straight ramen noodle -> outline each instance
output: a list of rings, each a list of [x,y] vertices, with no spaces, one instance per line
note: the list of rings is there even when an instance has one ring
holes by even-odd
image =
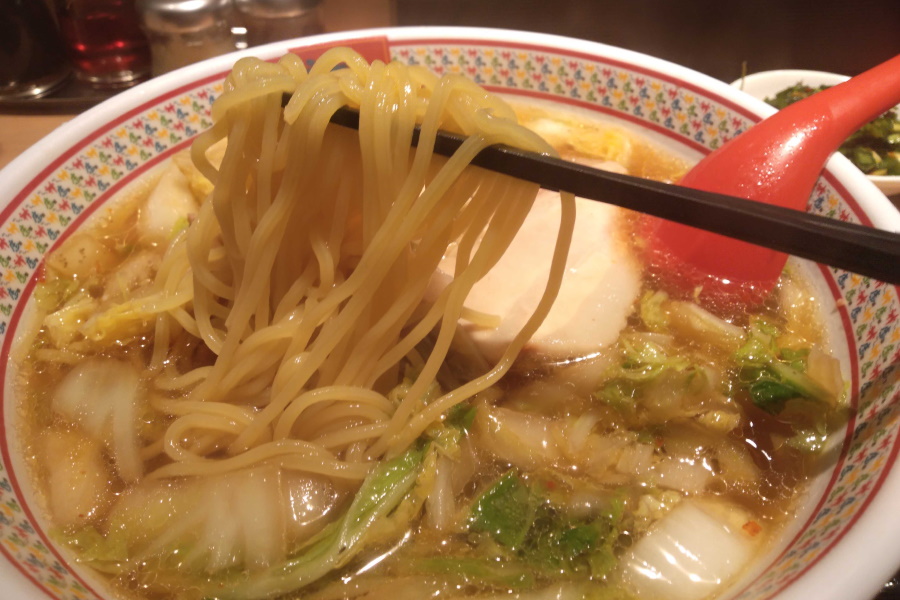
[[[532,106],[512,107],[467,80],[396,63],[368,63],[349,49],[334,49],[309,70],[292,54],[273,64],[250,58],[237,62],[213,108],[214,126],[96,224],[77,233],[50,256],[33,300],[41,322],[22,367],[26,450],[58,542],[109,580],[123,597],[198,599],[439,597],[706,598],[719,593],[765,548],[791,510],[796,490],[821,460],[827,437],[843,419],[843,387],[836,361],[824,351],[814,303],[803,281],[787,273],[771,301],[753,313],[717,314],[643,282],[628,214],[468,165],[482,147],[501,143],[612,168],[676,180],[685,167],[623,131]],[[431,153],[438,128],[465,133],[467,142],[446,160]],[[359,132],[328,123],[342,105],[360,110]],[[409,142],[417,123],[422,132],[416,149]]]

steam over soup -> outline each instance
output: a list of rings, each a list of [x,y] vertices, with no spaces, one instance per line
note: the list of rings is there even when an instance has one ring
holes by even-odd
[[[716,596],[750,564],[782,526],[842,415],[843,385],[837,363],[824,349],[816,302],[803,280],[788,272],[765,305],[751,311],[718,312],[668,295],[644,277],[631,214],[467,166],[485,144],[506,143],[658,179],[677,180],[686,166],[621,129],[535,106],[511,107],[469,82],[395,64],[367,63],[347,49],[326,53],[309,72],[293,55],[273,64],[242,58],[214,107],[215,126],[141,183],[142,187],[71,236],[49,258],[33,302],[40,324],[22,365],[26,450],[56,540],[126,597],[196,599],[441,597],[698,599]],[[450,160],[431,155],[429,141],[438,127],[464,132],[471,140]],[[326,123],[339,105],[361,107],[359,133]],[[408,137],[415,122],[422,123],[422,143],[411,150]]]

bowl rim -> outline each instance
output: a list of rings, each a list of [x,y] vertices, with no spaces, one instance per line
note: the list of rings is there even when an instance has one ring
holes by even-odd
[[[776,111],[760,99],[736,91],[729,84],[668,61],[637,52],[600,43],[548,34],[489,28],[459,27],[388,27],[326,34],[276,42],[224,55],[182,68],[125,91],[92,108],[56,129],[13,160],[0,173],[0,189],[17,191],[16,195],[4,200],[0,206],[1,221],[6,219],[11,206],[17,205],[24,188],[33,180],[50,173],[77,148],[83,146],[99,132],[142,111],[161,97],[220,78],[228,71],[236,59],[247,56],[271,57],[299,47],[384,37],[392,42],[459,43],[471,42],[563,51],[567,54],[587,58],[602,56],[604,61],[623,64],[632,69],[679,81],[680,86],[710,94],[755,121]],[[880,515],[894,511],[889,499],[900,490],[900,475],[895,463],[868,505],[855,518],[854,526],[843,536],[847,541],[833,544],[827,553],[777,594],[779,599],[808,598],[811,593],[823,593],[816,574],[830,574],[827,591],[835,598],[862,598],[875,593],[894,572],[900,562],[900,548],[871,555],[857,551],[880,539],[895,539],[900,532],[900,518],[888,526]],[[900,213],[874,185],[842,156],[836,155],[828,162],[828,170],[847,194],[859,203],[859,208],[882,228],[900,231]],[[861,587],[856,580],[860,571],[870,575]],[[13,566],[3,559],[0,574]],[[34,586],[26,584],[28,591],[37,597]],[[834,578],[838,570],[845,575]],[[46,157],[52,157],[48,166]]]
[[[771,70],[761,71],[747,74],[731,82],[732,86],[741,89],[740,84],[745,81],[755,82],[776,79],[791,79],[805,83],[808,85],[833,85],[848,80],[851,76],[830,72],[805,69],[775,69]],[[808,78],[813,81],[804,81]]]

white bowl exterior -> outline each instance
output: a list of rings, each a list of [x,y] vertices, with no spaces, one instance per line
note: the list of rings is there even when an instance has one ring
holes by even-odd
[[[900,194],[900,176],[868,176],[868,178],[881,192],[887,196],[892,196]]]
[[[250,55],[273,59],[293,48],[327,44],[380,43],[400,60],[426,62],[433,68],[481,77],[502,72],[518,94],[528,84],[527,94],[539,94],[539,83],[553,82],[559,89],[548,89],[546,96],[597,109],[669,136],[693,152],[722,143],[774,109],[724,83],[667,62],[610,46],[548,35],[488,29],[408,28],[333,34],[267,45],[190,66],[122,93],[63,126],[16,159],[0,173],[3,207],[16,199],[16,211],[39,192],[28,187],[54,176],[44,166],[93,144],[118,127],[127,133],[128,124],[108,125],[121,114],[136,119],[154,110],[151,104],[179,89],[189,93],[197,82],[227,72],[237,57]],[[900,535],[900,519],[891,502],[900,489],[900,475],[889,471],[897,454],[896,420],[889,403],[897,394],[898,377],[890,372],[900,360],[875,356],[868,367],[888,372],[887,390],[865,406],[888,415],[875,423],[886,428],[890,446],[871,460],[888,461],[873,477],[878,493],[862,491],[852,497],[851,514],[833,513],[827,527],[840,515],[840,522],[853,521],[853,527],[845,530],[837,523],[839,544],[827,535],[808,535],[822,530],[821,521],[829,519],[830,501],[821,500],[818,515],[795,541],[758,581],[734,590],[738,598],[818,598],[840,600],[869,598],[900,563],[900,550],[894,542]],[[847,161],[838,155],[829,162],[828,173],[810,200],[811,210],[850,220],[876,223],[879,227],[900,231],[900,213]],[[18,569],[0,560],[0,577],[6,589],[24,600],[51,597],[72,600],[95,597],[89,589],[62,576],[46,577],[46,563],[57,562],[51,550],[39,578],[23,558]],[[868,298],[880,299],[876,309],[896,310],[897,289],[840,273],[830,287],[845,307],[837,307],[848,330],[872,323],[875,318],[852,316],[855,310],[866,310]],[[0,553],[12,557],[9,544],[11,523],[0,519]],[[21,466],[3,441],[4,461],[10,469],[21,472]],[[861,462],[850,445],[845,447],[844,469]],[[596,80],[580,81],[573,73],[584,76],[596,66],[605,73]],[[836,472],[827,485],[832,498],[843,477]],[[187,143],[186,139],[147,160],[151,163]],[[681,117],[674,103],[682,104],[683,120],[674,127],[662,124]],[[534,72],[536,62],[554,63],[550,71]],[[14,417],[10,401],[3,404],[5,421]],[[863,349],[849,344],[854,365]],[[896,325],[885,330],[895,337],[892,353],[900,336]],[[505,89],[504,81],[486,83],[490,89]],[[484,67],[483,60],[502,58],[495,67]],[[465,65],[480,61],[483,65],[469,73]],[[41,580],[40,588],[28,582],[24,574]],[[658,110],[654,123],[645,111]],[[7,399],[10,391],[9,374],[5,374]],[[0,221],[13,218],[7,209]],[[855,300],[857,294],[866,294],[861,304]],[[793,559],[791,552],[808,558]],[[533,62],[529,71],[523,62]]]

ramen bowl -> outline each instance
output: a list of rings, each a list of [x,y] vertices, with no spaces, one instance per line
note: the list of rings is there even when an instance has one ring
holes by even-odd
[[[331,46],[351,46],[368,59],[391,59],[427,67],[438,74],[459,73],[496,92],[577,109],[631,129],[690,161],[709,153],[771,113],[769,106],[723,83],[663,60],[599,44],[546,35],[487,29],[413,28],[372,30],[320,36],[276,43],[187,67],[128,90],[71,121],[21,155],[0,174],[0,264],[3,268],[0,302],[3,378],[3,438],[0,442],[0,575],[5,597],[20,599],[92,600],[113,598],[103,582],[53,541],[48,524],[37,505],[18,437],[14,350],[24,328],[26,306],[41,276],[42,259],[124,188],[175,153],[187,148],[198,134],[211,125],[210,106],[223,90],[223,78],[238,57],[252,55],[271,60],[293,51],[309,62]],[[900,398],[900,301],[896,287],[839,270],[792,259],[825,300],[827,336],[849,386],[852,411],[828,465],[809,483],[796,508],[796,515],[770,549],[726,592],[725,597],[746,600],[809,598],[847,600],[871,598],[900,565],[900,513],[894,508],[900,481],[895,465],[900,439],[897,405]],[[809,199],[808,211],[829,217],[899,231],[900,216],[876,187],[842,157],[832,158]]]

